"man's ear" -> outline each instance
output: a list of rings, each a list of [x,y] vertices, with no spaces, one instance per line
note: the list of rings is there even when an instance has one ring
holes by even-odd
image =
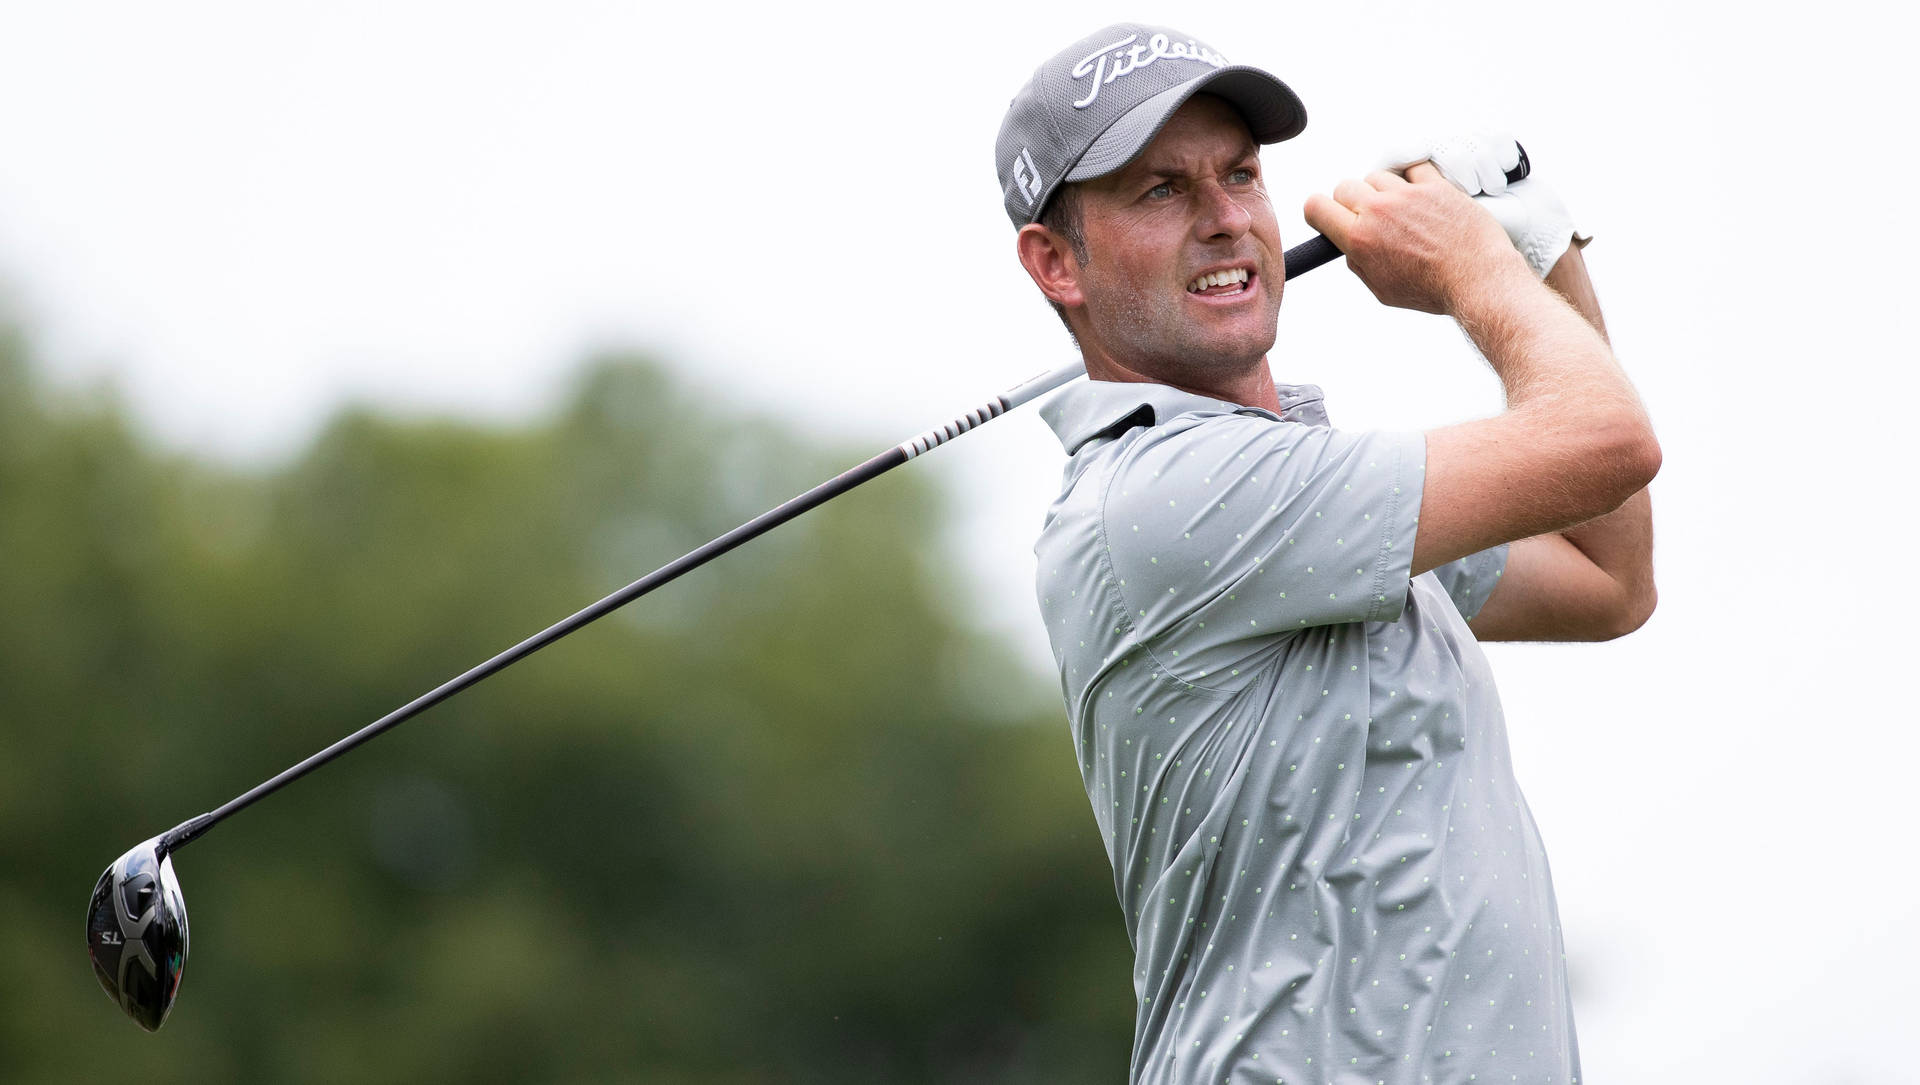
[[[1039,223],[1031,223],[1022,227],[1017,237],[1017,250],[1020,261],[1042,293],[1053,303],[1069,309],[1080,307],[1084,301],[1079,279],[1081,269],[1067,240]]]

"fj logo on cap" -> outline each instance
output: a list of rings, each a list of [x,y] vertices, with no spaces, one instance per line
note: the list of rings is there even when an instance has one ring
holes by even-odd
[[[1041,193],[1041,183],[1029,151],[1024,147],[1013,164],[1012,173],[1015,184],[1030,207]]]
[[[1182,59],[1198,61],[1216,68],[1227,66],[1228,60],[1212,50],[1191,40],[1183,42],[1171,41],[1165,33],[1153,34],[1145,44],[1140,44],[1137,32],[1101,48],[1078,62],[1070,71],[1074,80],[1093,78],[1093,87],[1084,98],[1073,103],[1076,109],[1084,109],[1095,100],[1101,87],[1162,59]]]

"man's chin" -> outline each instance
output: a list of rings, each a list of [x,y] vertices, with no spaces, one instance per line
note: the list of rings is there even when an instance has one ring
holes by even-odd
[[[1277,305],[1239,312],[1189,313],[1176,315],[1165,310],[1142,307],[1130,312],[1124,309],[1104,315],[1081,335],[1082,352],[1122,371],[1177,384],[1206,385],[1218,379],[1244,373],[1263,363],[1277,339]]]
[[[1277,335],[1277,320],[1268,320],[1249,327],[1217,327],[1203,329],[1185,345],[1181,353],[1212,370],[1242,368],[1255,364],[1266,358],[1275,344]]]
[[[1149,368],[1172,383],[1193,387],[1209,387],[1253,371],[1264,365],[1273,344],[1272,337],[1262,341],[1256,340],[1243,343],[1232,343],[1215,340],[1192,343],[1154,361]]]

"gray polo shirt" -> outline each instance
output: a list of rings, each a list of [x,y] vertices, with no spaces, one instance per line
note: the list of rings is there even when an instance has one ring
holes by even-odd
[[[1134,949],[1137,1020],[1130,1080],[1141,1083],[1250,1083],[1578,1082],[1578,1061],[1557,914],[1543,845],[1512,773],[1503,715],[1488,663],[1466,623],[1502,575],[1505,545],[1409,579],[1426,460],[1421,432],[1345,432],[1329,427],[1318,387],[1280,385],[1282,416],[1153,385],[1088,382],[1069,387],[1041,411],[1072,458],[1037,545],[1039,598],[1060,670],[1076,751]]]

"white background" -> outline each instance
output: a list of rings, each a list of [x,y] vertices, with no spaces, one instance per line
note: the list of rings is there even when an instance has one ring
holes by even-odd
[[[1653,414],[1666,459],[1654,488],[1661,609],[1633,638],[1601,646],[1493,646],[1521,777],[1554,859],[1588,1078],[1608,1082],[1912,1082],[1919,907],[1911,888],[1916,640],[1907,621],[1912,457],[1902,439],[1916,353],[1894,308],[1914,286],[1912,33],[1844,4],[1181,5],[1171,10],[972,2],[940,17],[811,5],[175,4],[0,4],[0,279],[63,384],[113,383],[168,445],[259,463],[291,456],[343,396],[415,411],[521,419],[556,401],[588,350],[635,345],[658,350],[715,398],[877,451],[1069,357],[1067,341],[1016,265],[990,158],[1005,102],[1044,55],[1124,17],[1168,22],[1288,81],[1309,106],[1308,132],[1264,156],[1288,243],[1305,239],[1297,208],[1409,130],[1492,122],[1514,131],[1596,241],[1587,253],[1617,349]],[[1273,362],[1278,379],[1324,385],[1336,425],[1423,429],[1499,410],[1499,384],[1446,321],[1382,310],[1339,264],[1289,286]],[[1040,669],[1050,666],[1031,596],[1031,540],[1058,476],[1059,448],[1030,409],[914,465],[960,492],[967,525],[955,549],[980,582],[978,618]]]

